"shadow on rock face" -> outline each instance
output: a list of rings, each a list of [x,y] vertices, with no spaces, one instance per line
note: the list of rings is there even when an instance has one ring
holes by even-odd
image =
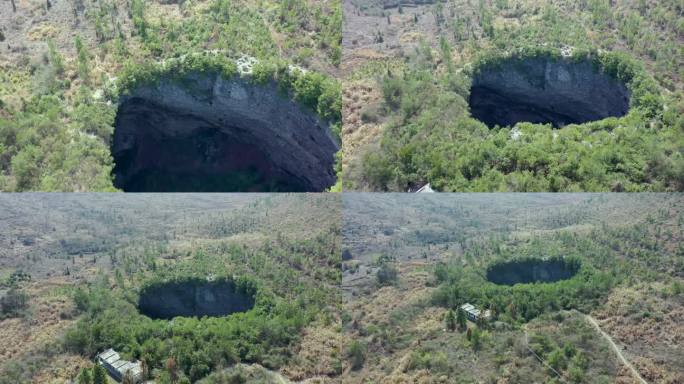
[[[240,80],[225,80],[217,76],[204,75],[187,77],[182,85],[169,81],[154,87],[143,87],[122,98],[117,114],[113,145],[115,186],[129,192],[314,192],[323,191],[335,183],[334,156],[339,147],[327,124],[320,121],[314,113],[280,95],[276,85],[256,85]]]
[[[472,116],[481,121],[491,128],[495,126],[512,126],[519,122],[549,123],[556,127],[562,127],[569,124],[578,124],[610,117],[620,117],[628,112],[630,95],[626,86],[601,71],[588,61],[576,62],[563,59],[537,58],[533,59],[511,59],[495,67],[482,69],[473,79],[469,103]]]
[[[254,298],[237,291],[233,283],[224,281],[218,282],[200,282],[190,281],[164,284],[145,290],[140,296],[138,306],[139,311],[149,317],[156,319],[169,319],[179,316],[185,317],[224,316],[234,313],[249,311],[254,305]]]
[[[487,270],[486,276],[487,280],[499,285],[514,285],[520,283],[545,283],[554,282],[571,278],[579,271],[580,265],[575,262],[567,262],[561,259],[537,260],[524,260],[501,263],[490,266]]]

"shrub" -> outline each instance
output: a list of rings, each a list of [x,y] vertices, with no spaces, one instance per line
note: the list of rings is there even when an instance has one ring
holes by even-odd
[[[78,384],[92,384],[92,381],[91,370],[87,368],[82,368],[78,376],[77,381]]]
[[[453,310],[448,310],[446,314],[445,315],[445,324],[447,329],[451,331],[453,331],[456,329],[457,325],[456,317]]]
[[[368,105],[361,110],[361,114],[360,115],[362,122],[367,123],[377,123],[379,120],[379,110],[377,106],[372,105]]]
[[[366,357],[366,346],[362,343],[358,341],[354,340],[350,345],[348,352],[348,357],[349,357],[352,370],[358,370],[362,368],[364,364]]]
[[[398,274],[396,268],[389,263],[386,262],[381,265],[379,269],[376,273],[377,281],[380,286],[390,285],[394,284],[397,280]]]
[[[5,296],[0,299],[0,312],[3,317],[12,317],[19,316],[24,310],[28,308],[28,295],[20,289],[14,287],[9,290]]]

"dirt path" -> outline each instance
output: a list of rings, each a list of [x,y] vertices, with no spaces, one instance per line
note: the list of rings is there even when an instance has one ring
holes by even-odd
[[[618,356],[624,365],[627,366],[632,373],[634,377],[638,379],[641,384],[648,384],[648,382],[643,379],[639,373],[635,368],[624,356],[620,348],[616,344],[613,340],[611,336],[602,330],[597,320],[591,316],[587,314],[583,314],[586,320],[590,322],[594,327],[609,343],[614,351]]]

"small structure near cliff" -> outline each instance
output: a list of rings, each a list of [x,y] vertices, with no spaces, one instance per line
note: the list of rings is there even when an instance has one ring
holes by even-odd
[[[426,184],[414,192],[416,193],[433,193],[435,192],[431,187],[430,183],[428,183]]]
[[[97,363],[104,367],[108,372],[112,378],[121,383],[126,376],[130,377],[134,383],[141,383],[143,379],[142,363],[138,361],[132,362],[121,359],[119,354],[111,348],[97,355]]]
[[[468,319],[473,322],[476,322],[481,319],[485,320],[489,320],[491,317],[491,311],[489,310],[481,311],[473,305],[469,303],[466,303],[459,308],[464,311]]]

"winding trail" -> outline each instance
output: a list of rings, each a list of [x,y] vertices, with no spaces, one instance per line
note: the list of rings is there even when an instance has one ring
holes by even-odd
[[[624,365],[631,371],[633,377],[638,380],[640,384],[649,384],[639,373],[633,365],[626,359],[621,350],[609,334],[602,330],[597,320],[590,315],[577,311],[577,313],[581,314],[599,333],[610,345],[612,349],[616,354]],[[525,347],[530,352],[540,361],[540,363],[548,368],[556,374],[562,382],[566,382],[564,376],[559,372],[554,369],[544,360],[529,347],[529,339],[528,335],[527,324],[524,324],[522,327],[524,334]]]
[[[588,322],[592,324],[595,329],[608,341],[614,351],[620,359],[625,366],[631,371],[634,377],[638,379],[641,384],[648,384],[648,382],[642,378],[638,371],[635,368],[625,357],[620,349],[613,340],[611,336],[602,330],[597,320],[591,316],[587,314],[582,314]]]

